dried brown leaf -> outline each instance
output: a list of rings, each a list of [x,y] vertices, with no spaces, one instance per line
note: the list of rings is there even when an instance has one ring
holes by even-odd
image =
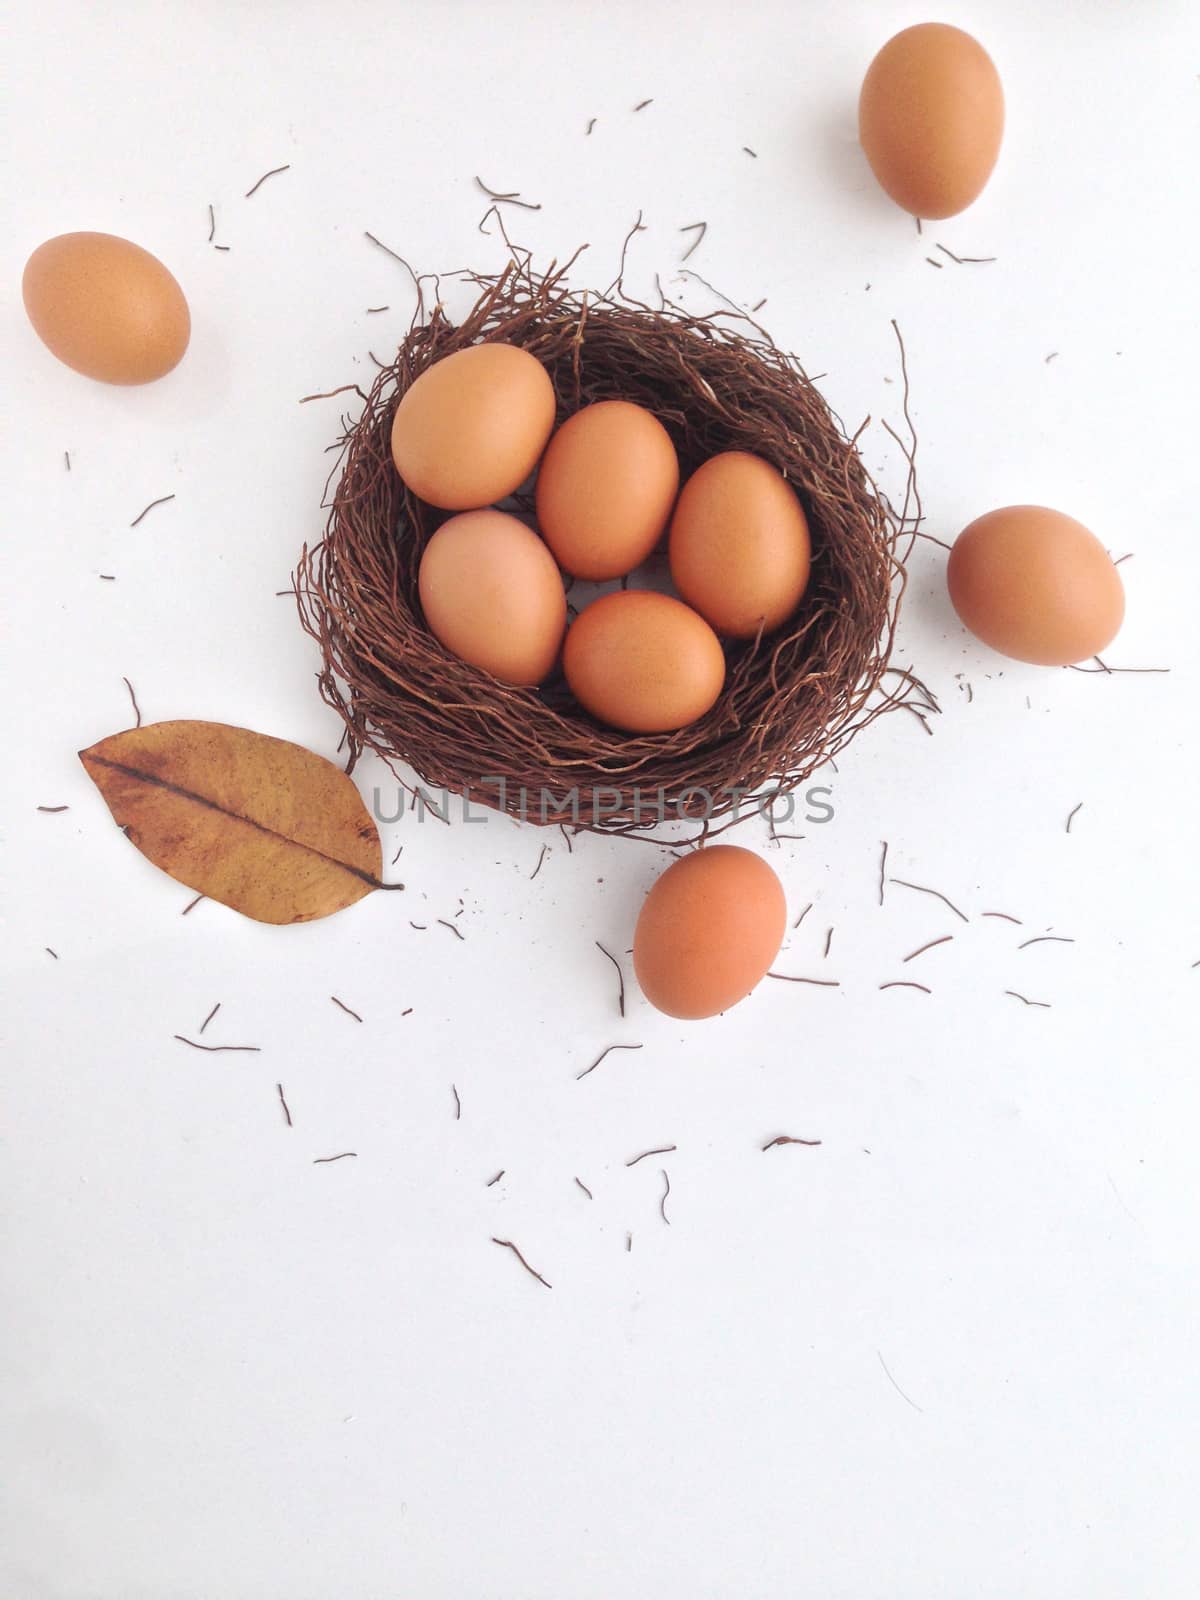
[[[353,782],[331,762],[287,741],[222,724],[199,721],[167,721],[116,734],[81,752],[79,757],[126,836],[155,865],[194,890],[263,923],[284,924],[315,920],[352,905],[381,884],[382,862],[379,835]]]

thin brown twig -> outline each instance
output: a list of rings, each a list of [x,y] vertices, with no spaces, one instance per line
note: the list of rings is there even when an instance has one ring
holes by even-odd
[[[278,1098],[286,1120],[286,1124],[289,1128],[293,1126],[293,1119],[284,1092],[282,1084],[277,1082],[276,1086]]]
[[[502,1179],[505,1174],[505,1169],[501,1169],[484,1185],[487,1187],[492,1187]]]
[[[992,918],[1005,920],[1018,926],[1023,925],[1022,920],[1008,914],[996,911],[986,911],[981,913],[982,917]]]
[[[140,728],[142,725],[142,715],[133,686],[127,677],[123,677],[123,681],[127,687],[136,718],[135,727]]]
[[[606,1047],[584,1071],[576,1075],[576,1081],[593,1072],[611,1052],[619,1050],[628,1051],[643,1049],[643,1044],[626,1044],[618,1043]]]
[[[903,987],[917,989],[927,994],[932,994],[932,990],[924,985],[916,982],[908,981],[894,980],[879,985],[880,991],[897,987]]]
[[[615,969],[618,977],[618,1003],[619,1015],[623,1018],[625,1014],[625,989],[622,968],[616,958],[597,940],[595,944],[597,949],[611,962]]]
[[[455,1120],[461,1120],[462,1110],[462,1105],[460,1096],[456,1086],[453,1082],[451,1088],[455,1106]]]
[[[338,1161],[347,1158],[357,1158],[357,1152],[351,1151],[345,1151],[328,1157],[318,1158],[314,1158],[313,1164],[326,1164]]]
[[[769,978],[796,983],[830,987],[839,987],[841,982],[833,980],[822,980],[809,977],[789,975],[770,971],[765,975]]]
[[[151,501],[128,526],[135,529],[151,510],[176,498],[176,494],[172,493]]]
[[[696,237],[680,259],[685,262],[702,242],[705,236],[708,225],[706,220],[694,224],[686,225],[678,230],[683,233],[696,232]]]
[[[1050,1003],[1034,1001],[1015,991],[1007,990],[1005,994],[1018,999],[1025,1005],[1029,1007],[1051,1008]]]
[[[477,175],[474,180],[477,186],[494,202],[511,204],[520,208],[535,211],[542,210],[541,204],[529,202],[520,197],[519,192],[498,192],[493,190],[483,182]]]
[[[57,814],[70,810],[69,805],[63,804],[64,805],[50,806],[40,805],[36,808],[38,812],[49,814]]]
[[[809,902],[803,909],[798,916],[793,924],[793,931],[798,929],[813,906],[813,902]]]
[[[878,892],[879,904],[882,908],[884,903],[886,874],[886,864],[889,845],[887,841],[881,841],[881,852],[879,866]]]
[[[173,1035],[175,1039],[188,1045],[192,1048],[210,1053],[260,1053],[261,1047],[255,1046],[215,1045],[211,1046],[200,1044],[182,1035]]]
[[[246,193],[244,197],[249,198],[253,196],[265,181],[271,177],[282,173],[290,169],[290,163],[271,169],[263,174]]]
[[[770,1139],[760,1147],[763,1153],[778,1146],[795,1145],[810,1147],[816,1147],[821,1145],[822,1141],[818,1139],[808,1139],[782,1134]]]
[[[221,1002],[217,1002],[207,1015],[197,1032],[202,1035],[221,1007]]]
[[[362,1024],[363,1020],[361,1015],[341,1001],[338,997],[332,995],[328,998],[340,1009],[355,1020]]]
[[[573,1181],[585,1194],[590,1201],[594,1198],[592,1191],[576,1176]]]
[[[915,884],[907,881],[891,878],[890,882],[917,892],[921,892],[938,898],[964,922],[969,922],[968,916],[964,913],[942,893],[932,888]]]
[[[996,261],[996,257],[979,258],[958,256],[941,243],[935,243],[935,247],[952,261],[958,264],[984,264]]]
[[[197,894],[182,910],[180,914],[184,916],[188,915],[194,908],[197,905],[207,898],[204,894]]]
[[[48,946],[44,948],[45,952],[52,956],[57,962],[60,958],[55,950]]]
[[[455,923],[441,918],[436,919],[438,924],[449,929],[459,940],[465,942],[465,937]]]
[[[652,97],[643,100],[634,106],[633,111],[636,113],[644,109],[654,102]]]
[[[1070,834],[1072,822],[1074,818],[1082,808],[1084,802],[1079,802],[1071,811],[1067,817],[1065,827],[1065,832]]]
[[[675,1152],[678,1147],[674,1144],[667,1146],[654,1148],[646,1150],[626,1161],[625,1166],[629,1168],[634,1166],[649,1156]]]
[[[953,941],[954,936],[948,935],[930,941],[902,959],[903,965],[925,952],[944,943]]]
[[[1028,939],[1019,944],[1017,948],[1019,950],[1044,942],[1056,942],[1075,943],[1075,939],[1070,937],[1047,934]]]
[[[666,1203],[671,1191],[671,1186],[669,1176],[665,1169],[662,1169],[661,1174],[664,1181],[664,1191],[659,1201],[660,1214],[664,1223],[670,1225],[670,1220],[666,1213]]]
[[[536,878],[542,866],[548,852],[548,846],[542,844],[536,865],[529,877],[531,882]]]
[[[528,1273],[549,1289],[553,1287],[542,1274],[532,1267],[514,1242],[492,1236],[492,1242],[511,1251],[517,1258]]]

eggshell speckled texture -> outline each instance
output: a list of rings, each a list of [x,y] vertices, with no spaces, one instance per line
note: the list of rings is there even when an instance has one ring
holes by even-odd
[[[561,577],[552,556],[537,535],[515,518],[492,508],[452,516],[434,533],[422,555],[418,577],[420,600],[429,628],[448,650],[505,682],[528,685],[540,683],[555,665],[566,622],[566,601]]]
[[[1102,544],[1085,526],[1063,513],[1042,506],[1020,505],[995,510],[975,520],[960,534],[948,558],[947,579],[951,601],[965,626],[982,641],[1009,657],[1034,664],[1064,666],[1084,660],[1107,648],[1124,620],[1124,590],[1119,572]]]
[[[971,35],[944,23],[926,23],[907,28],[888,41],[872,61],[862,85],[859,106],[859,140],[877,180],[895,202],[917,217],[937,219],[953,216],[968,207],[983,190],[998,158],[1004,127],[1004,97],[999,75],[988,53]]]
[[[445,510],[481,508],[514,492],[534,470],[553,428],[556,405],[554,390],[544,366],[525,350],[499,342],[486,342],[448,355],[423,372],[403,395],[393,418],[391,441],[393,460],[402,479],[420,498]]]
[[[67,366],[92,379],[116,385],[140,385],[163,377],[179,363],[188,347],[191,325],[187,301],[176,279],[153,254],[125,239],[102,232],[75,232],[52,238],[34,250],[25,267],[22,286],[25,308],[35,331],[50,351]]]
[[[713,1016],[743,1000],[768,972],[782,944],[786,925],[786,899],[778,876],[761,857],[742,847],[715,844],[678,859],[654,884],[642,907],[635,930],[633,961],[638,982],[651,1005],[675,1018],[699,1019]]]
[[[629,590],[606,595],[588,605],[569,628],[563,650],[563,667],[570,688],[583,707],[599,720],[627,732],[656,733],[682,728],[705,714],[717,700],[724,684],[725,662],[719,639],[701,616],[678,600],[655,592]]]
[[[680,595],[720,632],[738,638],[753,637],[761,625],[766,633],[778,628],[794,611],[808,583],[811,557],[809,526],[802,506],[782,474],[767,461],[746,452],[725,452],[709,459],[689,479],[680,496],[670,525],[669,556],[672,576]]]
[[[540,466],[536,492],[537,526],[565,571],[582,579],[602,580],[627,575],[649,555],[665,529],[678,490],[679,470],[675,449],[664,427],[650,411],[626,401],[599,401],[573,414],[553,436]]]

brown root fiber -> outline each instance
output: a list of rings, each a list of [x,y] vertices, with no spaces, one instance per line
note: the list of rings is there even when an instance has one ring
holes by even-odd
[[[360,417],[345,433],[324,539],[302,553],[294,582],[301,620],[323,655],[319,692],[346,724],[352,767],[364,748],[411,768],[422,783],[542,824],[570,819],[596,831],[647,837],[664,815],[712,823],[742,805],[795,788],[878,715],[910,697],[912,680],[893,692],[883,689],[905,576],[897,545],[913,519],[876,492],[854,444],[795,358],[778,349],[751,318],[725,313],[700,317],[668,303],[660,312],[625,296],[619,285],[604,295],[571,290],[563,267],[540,275],[515,248],[513,261],[497,275],[463,274],[481,293],[462,323],[450,323],[439,301],[427,316],[420,277],[417,314],[393,361],[378,372]],[[741,449],[765,457],[787,476],[807,510],[814,545],[810,585],[794,618],[767,638],[726,644],[727,679],[711,712],[685,729],[662,735],[628,735],[602,726],[580,710],[557,675],[539,689],[508,686],[446,652],[425,625],[418,602],[418,564],[427,541],[446,515],[417,499],[398,478],[390,453],[390,424],[400,396],[435,360],[486,339],[524,347],[544,364],[556,389],[559,420],[597,399],[622,398],[650,408],[672,435],[684,477],[716,452]],[[518,495],[511,508],[528,515],[532,497]],[[910,502],[915,496],[911,450],[906,450]]]

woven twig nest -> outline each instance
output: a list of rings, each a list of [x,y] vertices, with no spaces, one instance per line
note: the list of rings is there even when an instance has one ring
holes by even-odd
[[[662,821],[681,816],[711,826],[795,788],[908,691],[882,692],[905,574],[896,549],[904,520],[875,489],[851,440],[800,366],[745,316],[695,316],[669,303],[659,311],[626,298],[620,287],[599,296],[569,289],[564,268],[539,276],[523,257],[495,276],[471,275],[480,297],[460,324],[421,306],[391,365],[380,369],[359,418],[346,432],[323,542],[302,552],[295,583],[303,625],[321,647],[321,695],[345,720],[352,765],[364,747],[413,770],[421,783],[530,820],[644,836]],[[398,477],[390,453],[390,424],[400,396],[432,362],[481,340],[501,340],[528,350],[545,366],[556,390],[559,422],[587,403],[619,397],[651,409],[672,436],[685,477],[707,458],[728,449],[752,452],[777,466],[796,490],[809,518],[813,555],[809,586],[794,617],[767,638],[726,642],[727,678],[721,697],[702,719],[674,733],[632,736],[597,723],[575,703],[560,677],[537,688],[512,687],[450,654],[426,627],[418,601],[418,564],[426,542],[447,515],[415,498]],[[516,496],[517,513],[530,510],[530,497]]]

